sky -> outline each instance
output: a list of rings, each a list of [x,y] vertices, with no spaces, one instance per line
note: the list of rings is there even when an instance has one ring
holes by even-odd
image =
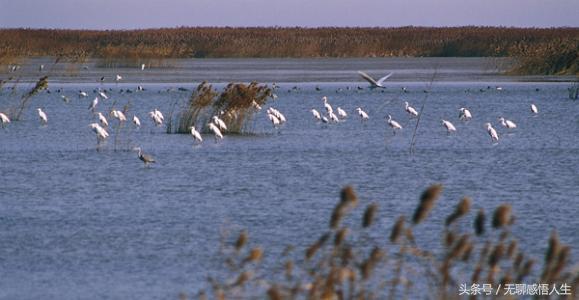
[[[562,26],[579,27],[579,0],[0,0],[0,28],[25,27],[30,28],[109,29],[124,29],[192,26],[290,26],[312,27],[329,26],[389,27],[408,26],[463,26],[468,25],[530,27],[557,27]]]

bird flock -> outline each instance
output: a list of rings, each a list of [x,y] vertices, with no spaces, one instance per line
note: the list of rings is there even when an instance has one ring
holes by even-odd
[[[99,89],[95,91],[96,96],[90,103],[88,109],[95,117],[96,121],[89,124],[97,140],[97,148],[111,136],[108,131],[112,119],[120,125],[128,121],[124,111],[112,109],[107,114],[99,110],[99,103],[110,99],[107,90]],[[322,96],[322,103],[323,109],[319,110],[312,106],[310,111],[315,121],[325,124],[333,124],[346,121],[350,115],[343,107],[333,107],[327,96]],[[212,133],[216,142],[224,138],[224,133],[228,130],[226,122],[221,118],[222,112],[220,114],[212,116],[206,126],[207,130]],[[277,131],[288,121],[285,115],[279,110],[271,105],[266,111],[266,118]],[[165,119],[163,114],[159,109],[155,108],[147,114],[155,127],[163,126]],[[370,83],[370,88],[384,88],[383,82],[393,74],[389,74],[376,81],[365,73],[359,72],[362,77]],[[387,114],[385,118],[386,125],[392,130],[393,135],[402,130],[403,126],[393,118],[392,114]],[[492,143],[499,143],[499,134],[491,122],[487,122],[483,125]],[[458,120],[462,122],[468,122],[473,119],[473,115],[469,109],[461,106],[458,110]],[[404,101],[404,110],[410,119],[420,118],[420,113],[408,101]],[[518,127],[515,122],[499,115],[497,123],[508,130],[514,130]],[[202,128],[189,127],[195,145],[203,143]],[[138,151],[138,157],[147,166],[156,160],[149,155],[144,154],[141,148],[137,147],[132,150]],[[370,119],[369,113],[361,107],[356,107],[355,112],[362,124]],[[441,124],[449,135],[457,131],[456,126],[449,120],[441,119]],[[47,113],[39,106],[37,113],[41,126],[47,126],[49,121]],[[7,114],[0,111],[0,124],[3,129],[12,122]],[[136,114],[132,116],[132,122],[135,129],[141,128],[142,124],[140,119]],[[534,103],[530,105],[531,114],[539,114],[538,108]],[[89,93],[81,90],[77,92],[79,98],[87,98]],[[256,110],[260,111],[262,107],[253,101],[252,105]],[[61,99],[66,103],[70,103],[70,99],[62,94]],[[116,82],[123,80],[122,76],[118,74],[114,77]],[[138,86],[137,91],[143,91],[144,87]],[[147,67],[143,63],[141,71]]]

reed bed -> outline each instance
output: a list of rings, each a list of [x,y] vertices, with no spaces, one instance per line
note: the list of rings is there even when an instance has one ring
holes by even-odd
[[[531,257],[519,245],[518,239],[511,232],[516,220],[510,205],[502,204],[495,209],[488,223],[485,211],[480,208],[474,215],[471,211],[473,200],[466,197],[459,200],[455,208],[444,220],[440,250],[434,250],[421,246],[421,241],[416,239],[414,233],[428,226],[428,216],[442,194],[443,185],[433,185],[424,191],[410,221],[403,215],[394,220],[391,228],[379,228],[376,221],[380,216],[378,204],[362,202],[351,187],[344,187],[340,199],[331,213],[328,229],[302,250],[290,245],[275,261],[279,266],[267,267],[261,263],[268,250],[252,244],[248,232],[244,230],[236,236],[224,236],[219,254],[225,269],[223,278],[209,277],[207,287],[190,294],[181,293],[181,299],[406,299],[516,298],[512,296],[459,296],[459,284],[491,284],[495,289],[517,283],[568,284],[572,293],[559,299],[573,299],[579,286],[579,271],[570,267],[571,248],[560,241],[555,230],[548,238],[545,256],[542,262]],[[361,222],[352,219],[352,211],[359,208],[365,204]],[[388,238],[382,239],[371,238],[371,231]]]
[[[212,85],[206,82],[202,82],[193,92],[188,101],[181,107],[179,112],[175,115],[175,121],[176,126],[173,126],[173,118],[172,116],[167,124],[167,133],[190,133],[190,129],[193,125],[200,131],[208,132],[206,124],[210,122],[213,116],[217,116],[226,123],[227,129],[223,134],[242,134],[251,132],[251,121],[261,106],[265,104],[273,96],[272,91],[267,85],[260,85],[256,81],[248,84],[240,83],[229,83],[220,94],[214,89]]]

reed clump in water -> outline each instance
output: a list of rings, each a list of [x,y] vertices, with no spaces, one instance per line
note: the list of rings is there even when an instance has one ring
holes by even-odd
[[[255,114],[272,96],[272,90],[265,85],[261,85],[255,82],[247,84],[241,83],[229,83],[220,94],[214,90],[212,86],[206,82],[202,82],[194,91],[186,104],[180,110],[177,114],[175,122],[176,122],[175,133],[190,133],[190,126],[196,126],[197,130],[208,131],[206,124],[211,121],[212,117],[216,116],[223,120],[228,129],[222,133],[237,134],[241,134],[250,131],[249,127]],[[173,128],[172,124],[173,120],[169,120],[168,127]]]
[[[428,228],[427,219],[429,214],[442,192],[442,185],[432,185],[422,194],[411,223],[407,223],[405,217],[401,216],[391,222],[391,229],[379,228],[378,206],[374,203],[368,204],[363,214],[361,223],[348,220],[349,215],[362,200],[358,198],[352,187],[347,187],[342,190],[341,196],[330,217],[330,229],[322,234],[305,248],[305,252],[293,252],[291,245],[276,261],[282,263],[280,267],[267,267],[261,263],[266,252],[261,247],[252,245],[246,231],[242,231],[237,237],[225,238],[220,253],[227,269],[223,278],[210,277],[208,287],[196,294],[201,299],[345,299],[461,299],[459,288],[461,284],[490,284],[496,289],[501,285],[500,295],[504,294],[506,284],[536,282],[553,285],[568,284],[574,294],[579,286],[579,274],[569,267],[571,249],[560,241],[556,232],[551,233],[546,250],[543,271],[534,270],[536,263],[519,245],[518,240],[510,233],[513,217],[511,206],[501,204],[494,212],[492,220],[492,231],[485,232],[485,213],[481,208],[476,215],[470,215],[473,199],[462,198],[444,221],[443,244],[438,248],[424,248],[420,240],[415,239],[413,231],[420,222],[422,228]],[[369,236],[373,231],[375,236],[384,236],[384,232],[389,232],[389,243]],[[471,228],[467,223],[475,224]]]

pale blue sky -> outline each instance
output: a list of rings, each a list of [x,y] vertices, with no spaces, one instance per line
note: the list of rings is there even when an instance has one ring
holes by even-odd
[[[579,26],[579,0],[26,0],[25,0],[0,0],[0,27],[64,28],[87,29],[119,29],[184,26],[305,26],[309,27],[328,26],[383,26],[387,27],[412,25],[421,26],[446,26],[471,25],[532,27]]]

